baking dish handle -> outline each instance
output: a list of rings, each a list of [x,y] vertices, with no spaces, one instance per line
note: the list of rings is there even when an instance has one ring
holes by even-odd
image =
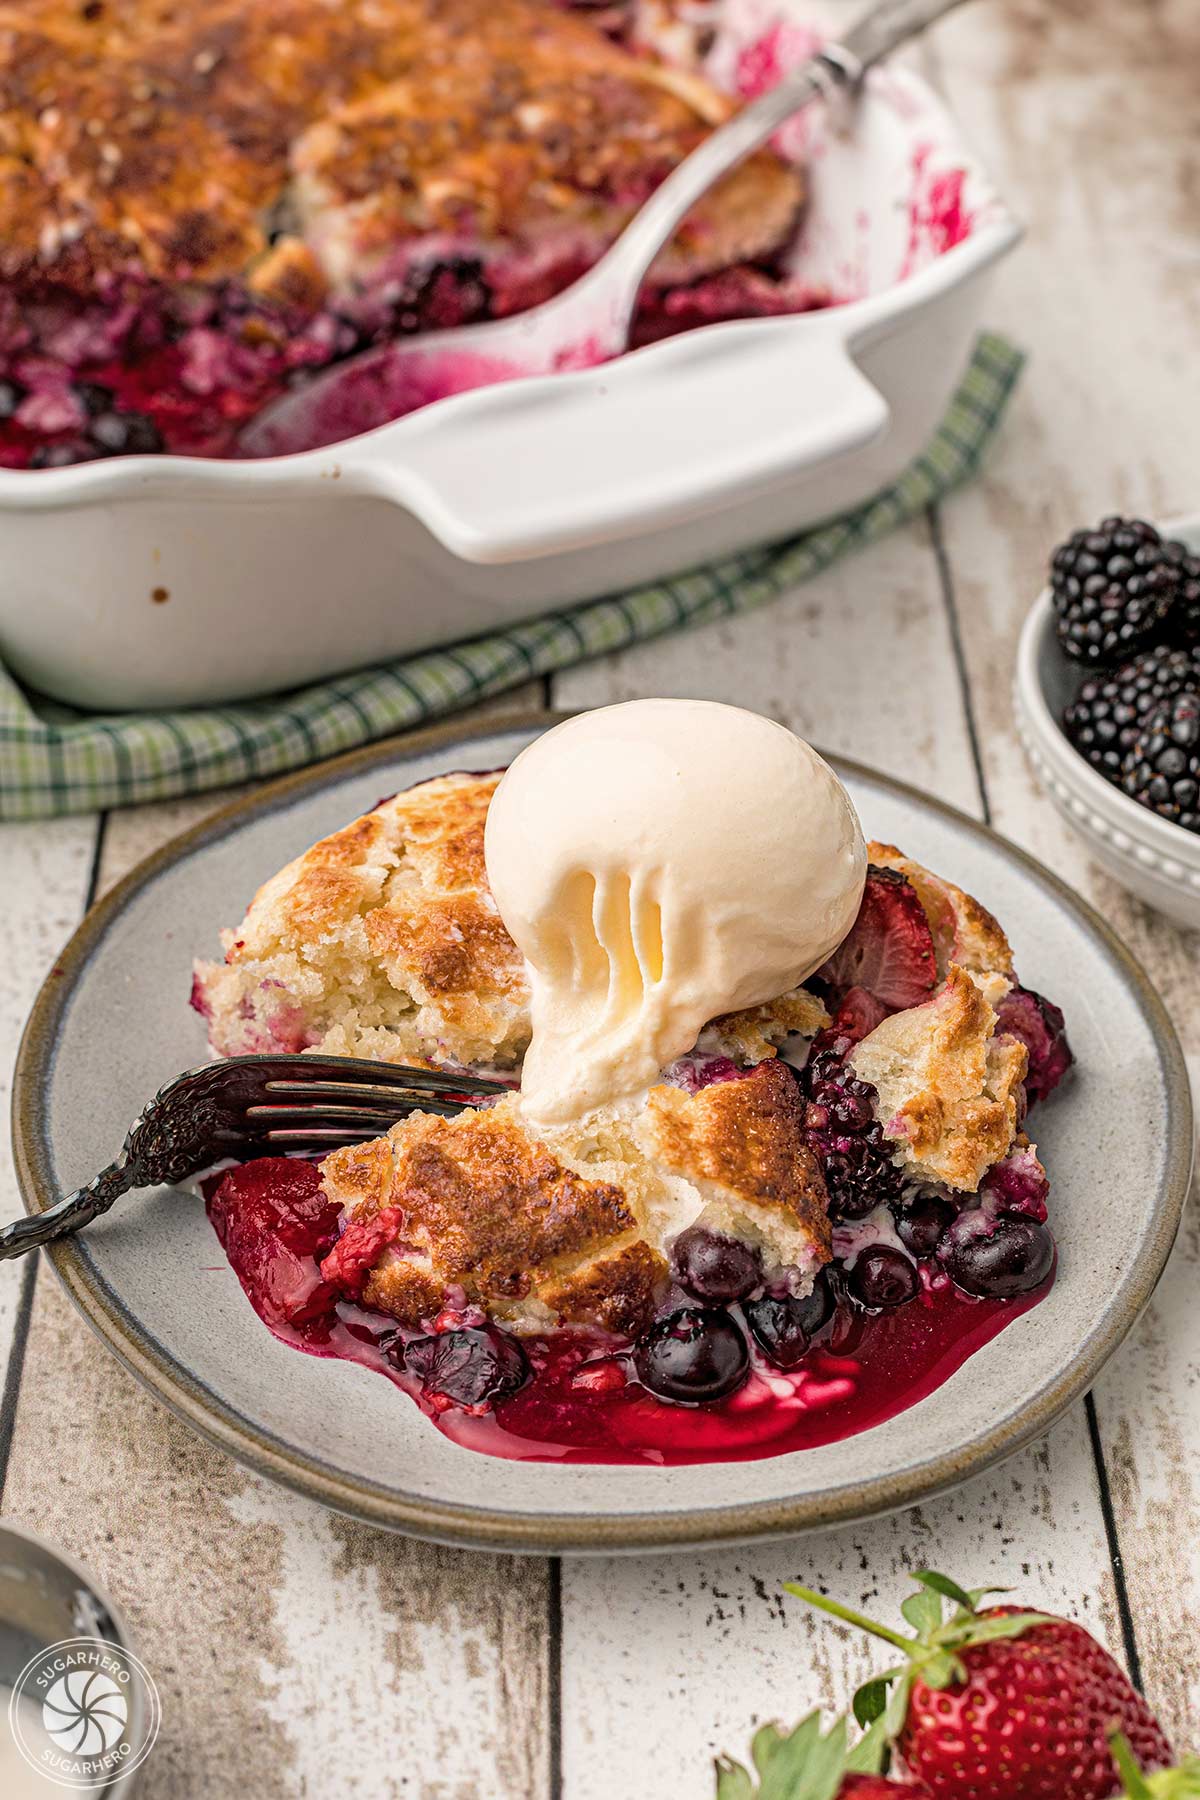
[[[409,507],[450,551],[467,561],[495,565],[575,550],[681,523],[756,493],[786,485],[810,469],[856,451],[882,434],[889,418],[887,403],[856,366],[843,336],[822,314],[716,325],[656,345],[596,369],[521,381],[457,396],[337,448],[341,471],[352,483]]]

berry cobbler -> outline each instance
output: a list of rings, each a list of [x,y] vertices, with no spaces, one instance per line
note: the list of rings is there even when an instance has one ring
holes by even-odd
[[[533,0],[239,0],[0,0],[0,468],[52,468],[102,457],[163,450],[205,456],[235,455],[240,427],[306,374],[400,334],[507,316],[558,292],[592,265],[652,190],[729,112],[732,104],[690,66],[669,66],[653,52],[635,6],[607,10]],[[702,322],[803,308],[778,266],[804,207],[804,176],[768,148],[750,158],[698,206],[647,278],[638,341]],[[675,64],[686,31],[678,21],[667,31]]]
[[[198,963],[193,996],[218,1054],[317,1050],[498,1076],[511,1090],[454,1116],[421,1112],[318,1163],[263,1157],[209,1183],[209,1213],[250,1300],[274,1333],[316,1354],[347,1356],[389,1373],[454,1440],[504,1456],[661,1463],[760,1456],[845,1437],[914,1404],[1049,1288],[1055,1264],[1046,1179],[1028,1124],[1072,1062],[1059,1010],[1019,982],[1005,932],[977,900],[890,845],[864,842],[842,784],[801,740],[757,716],[696,701],[644,701],[578,716],[536,741],[505,774],[449,774],[396,795],[306,852],[261,888],[220,963]]]

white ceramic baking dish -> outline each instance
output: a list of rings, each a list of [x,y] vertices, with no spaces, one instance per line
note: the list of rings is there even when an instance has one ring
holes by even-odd
[[[552,607],[657,578],[751,544],[777,539],[859,502],[894,478],[930,437],[966,364],[996,262],[1020,233],[931,91],[906,69],[877,72],[853,110],[794,122],[787,147],[809,160],[812,198],[795,260],[806,284],[841,303],[790,317],[716,325],[643,349],[601,369],[514,383],[456,397],[332,448],[258,462],[138,456],[53,471],[0,472],[0,656],[17,676],[45,694],[94,708],[159,708],[261,695],[501,625]],[[714,76],[731,82],[752,53],[791,54],[764,0],[743,0],[742,38],[721,44]]]

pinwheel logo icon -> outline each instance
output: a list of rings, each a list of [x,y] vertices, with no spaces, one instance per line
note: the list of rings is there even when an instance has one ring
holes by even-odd
[[[47,1733],[60,1750],[80,1757],[93,1757],[112,1750],[120,1740],[128,1722],[128,1707],[121,1688],[115,1678],[98,1669],[79,1669],[67,1673],[56,1679],[42,1701],[42,1718]]]
[[[33,1657],[21,1672],[9,1698],[8,1720],[12,1738],[21,1755],[45,1778],[63,1788],[90,1793],[137,1768],[151,1752],[158,1732],[162,1712],[156,1686],[144,1664],[124,1646],[105,1638],[76,1638],[55,1643]]]

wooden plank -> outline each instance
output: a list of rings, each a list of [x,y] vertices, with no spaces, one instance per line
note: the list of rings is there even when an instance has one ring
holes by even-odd
[[[945,626],[927,523],[919,521],[839,564],[795,593],[761,610],[661,639],[558,675],[552,686],[556,706],[600,705],[646,694],[723,699],[773,715],[821,747],[888,769],[965,807],[975,807],[977,792],[970,756],[962,754],[964,721],[951,642]]]
[[[946,1499],[887,1520],[787,1544],[697,1555],[563,1563],[563,1768],[567,1800],[595,1800],[635,1792],[645,1800],[705,1793],[709,1760],[718,1749],[743,1750],[756,1723],[773,1716],[792,1721],[816,1704],[846,1703],[855,1685],[882,1662],[867,1642],[808,1618],[800,1604],[780,1598],[781,1582],[799,1576],[889,1616],[897,1607],[907,1569],[931,1563],[974,1583],[1015,1581],[1038,1603],[1082,1617],[1117,1651],[1121,1633],[1086,1422],[1079,1407],[1042,1443]],[[770,712],[826,747],[847,751],[978,812],[979,797],[954,652],[929,526],[921,522],[758,614],[642,648],[558,678],[555,701],[580,705],[655,693],[705,695]]]
[[[82,913],[90,875],[96,832],[95,817],[83,815],[46,823],[3,827],[4,949],[0,961],[0,1102],[7,1117],[13,1064],[28,1011],[41,982]],[[22,1305],[22,1294],[29,1298],[31,1274],[23,1262],[0,1263],[0,1388],[3,1392],[9,1354]],[[0,1133],[0,1219],[16,1217],[21,1210],[12,1163],[10,1139],[7,1132]],[[0,1472],[3,1465],[4,1421],[0,1419]]]
[[[946,84],[987,163],[1030,227],[1028,246],[1005,270],[994,319],[1031,349],[1030,371],[984,483],[947,509],[946,535],[967,658],[977,698],[985,769],[997,824],[1089,894],[1158,983],[1196,1070],[1200,1071],[1200,967],[1196,939],[1149,912],[1095,867],[1038,794],[1013,740],[1008,684],[1016,633],[1043,576],[1048,551],[1068,531],[1115,509],[1159,518],[1196,509],[1195,471],[1200,465],[1200,410],[1187,403],[1180,377],[1198,358],[1194,73],[1200,56],[1200,15],[1187,3],[1131,10],[1116,0],[1053,8],[1021,0],[1014,6],[960,14],[938,37]],[[1200,1379],[1200,1317],[1193,1301],[1200,1272],[1200,1237],[1192,1217],[1142,1326],[1097,1383],[1096,1408],[1112,1480],[1115,1518],[1147,1692],[1179,1744],[1194,1748],[1200,1705],[1200,1419],[1193,1399]]]
[[[693,1555],[563,1563],[563,1762],[567,1800],[609,1800],[616,1794],[659,1800],[707,1794],[711,1758],[721,1749],[744,1757],[754,1728],[768,1718],[793,1723],[815,1706],[845,1706],[859,1682],[888,1664],[886,1649],[815,1615],[780,1591],[785,1579],[817,1585],[895,1625],[910,1570],[929,1565],[981,1585],[1019,1583],[1022,1594],[1052,1610],[1071,1610],[1116,1649],[1120,1635],[1083,1416],[1077,1407],[1043,1443],[941,1501],[856,1529],[842,1529],[802,1540]]]
[[[163,1733],[142,1777],[146,1800],[291,1800],[302,1794],[356,1800],[364,1794],[468,1800],[483,1793],[518,1800],[546,1794],[546,1572],[543,1563],[439,1550],[361,1527],[247,1473],[164,1411],[101,1349],[52,1279],[38,1286],[5,1499],[6,1516],[37,1529],[87,1562],[128,1614],[136,1643],[162,1692]]]

